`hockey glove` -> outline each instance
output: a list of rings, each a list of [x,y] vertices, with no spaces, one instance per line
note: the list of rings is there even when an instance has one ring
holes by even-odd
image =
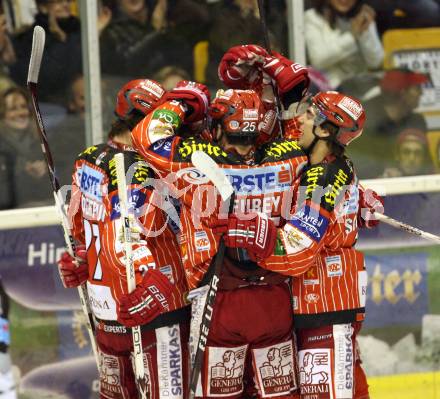
[[[310,81],[308,75],[307,68],[290,60],[278,53],[272,52],[273,55],[266,57],[263,67],[263,71],[272,78],[275,82],[279,92],[282,97],[284,107],[287,108],[292,103],[299,102],[306,92],[309,86]]]
[[[379,220],[375,217],[375,213],[384,214],[384,201],[375,191],[370,189],[366,189],[359,184],[359,209],[357,219],[359,227],[364,228],[371,228],[375,227],[379,224]]]
[[[173,292],[173,286],[165,275],[155,269],[150,269],[145,274],[142,281],[134,291],[121,297],[117,309],[117,318],[118,322],[128,327],[147,324],[161,314],[170,310],[168,302]]]
[[[227,87],[235,89],[249,89],[254,88],[260,85],[262,80],[262,73],[261,69],[265,61],[265,57],[270,56],[264,48],[257,45],[248,44],[232,47],[225,53],[220,62],[218,70],[218,75],[220,79]]]
[[[89,267],[87,263],[86,256],[86,249],[84,245],[81,245],[76,248],[76,258],[72,257],[67,251],[62,254],[61,258],[57,262],[60,275],[61,279],[65,288],[74,288],[79,286],[83,284],[87,281],[89,274],[88,269]]]
[[[176,100],[185,104],[187,108],[186,114],[185,123],[192,123],[198,121],[203,120],[206,116],[210,101],[210,94],[207,86],[195,82],[183,80],[177,83],[176,87],[165,95],[165,100]]]
[[[216,221],[213,229],[216,234],[223,234],[223,238],[227,247],[234,248],[242,248],[247,249],[252,258],[261,259],[265,259],[273,253],[276,244],[277,230],[272,220],[263,214],[246,214],[246,220],[240,219],[235,215],[231,214],[228,219],[222,219]]]

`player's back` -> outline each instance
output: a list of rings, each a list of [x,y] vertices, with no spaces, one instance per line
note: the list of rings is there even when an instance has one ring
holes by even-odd
[[[139,283],[143,273],[149,268],[157,268],[173,282],[181,287],[182,295],[173,299],[173,308],[182,307],[185,288],[175,236],[168,230],[166,218],[161,211],[149,204],[152,191],[150,183],[154,177],[151,170],[137,153],[129,147],[111,142],[90,147],[80,154],[75,163],[72,198],[78,208],[74,220],[74,237],[86,245],[89,268],[88,290],[92,309],[97,318],[105,320],[116,320],[116,303],[121,294],[127,293],[127,286],[122,239],[122,227],[114,155],[120,152],[124,153],[126,172],[129,190],[128,196],[133,215],[133,221],[138,239],[133,246],[133,256],[136,272],[136,279]]]

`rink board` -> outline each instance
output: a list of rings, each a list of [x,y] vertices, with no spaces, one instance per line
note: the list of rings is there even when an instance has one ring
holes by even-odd
[[[440,394],[440,372],[431,372],[427,373],[404,374],[390,376],[374,377],[368,378],[370,393],[370,397],[373,399],[422,399],[438,399]]]

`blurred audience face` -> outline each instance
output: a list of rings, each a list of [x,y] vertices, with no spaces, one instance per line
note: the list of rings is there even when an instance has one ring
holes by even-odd
[[[163,66],[154,76],[153,79],[161,83],[165,90],[169,91],[176,87],[176,85],[179,81],[186,80],[191,80],[190,75],[183,69],[173,65]]]
[[[141,11],[146,8],[145,0],[118,0],[118,3],[121,10],[126,14],[130,16],[134,16]]]
[[[186,78],[186,77],[176,74],[174,75],[170,75],[168,76],[161,82],[164,89],[168,91],[173,89],[179,81],[187,79]]]
[[[69,112],[77,114],[84,114],[85,108],[84,80],[82,76],[74,80],[72,84],[71,83],[71,88],[70,99],[68,107],[69,107]]]
[[[252,11],[256,9],[258,9],[258,4],[257,0],[234,0],[234,4],[240,8],[241,10]]]
[[[71,0],[48,0],[46,4],[41,6],[40,7],[43,12],[46,13],[54,15],[55,18],[59,19],[68,18],[71,16],[70,1]]]
[[[344,14],[349,12],[354,6],[357,2],[359,0],[328,0],[329,4],[333,9],[339,13]]]
[[[408,130],[400,134],[398,141],[398,145],[396,157],[399,169],[401,170],[402,174],[407,176],[414,175],[423,174],[428,155],[427,150],[427,142],[423,132],[418,130],[416,131]]]
[[[410,111],[412,111],[418,107],[420,99],[422,94],[422,90],[421,86],[417,85],[414,85],[409,87],[402,92],[402,100],[407,106]]]
[[[30,121],[30,112],[29,105],[26,98],[23,94],[18,91],[10,91],[4,98],[4,121],[6,125],[12,128],[19,130],[23,130],[29,127]]]

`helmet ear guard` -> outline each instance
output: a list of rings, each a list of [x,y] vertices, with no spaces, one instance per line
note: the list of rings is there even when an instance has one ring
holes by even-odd
[[[211,104],[208,111],[208,115],[213,119],[222,119],[227,113],[229,109],[229,107],[224,104],[220,103],[214,103],[212,104]]]

